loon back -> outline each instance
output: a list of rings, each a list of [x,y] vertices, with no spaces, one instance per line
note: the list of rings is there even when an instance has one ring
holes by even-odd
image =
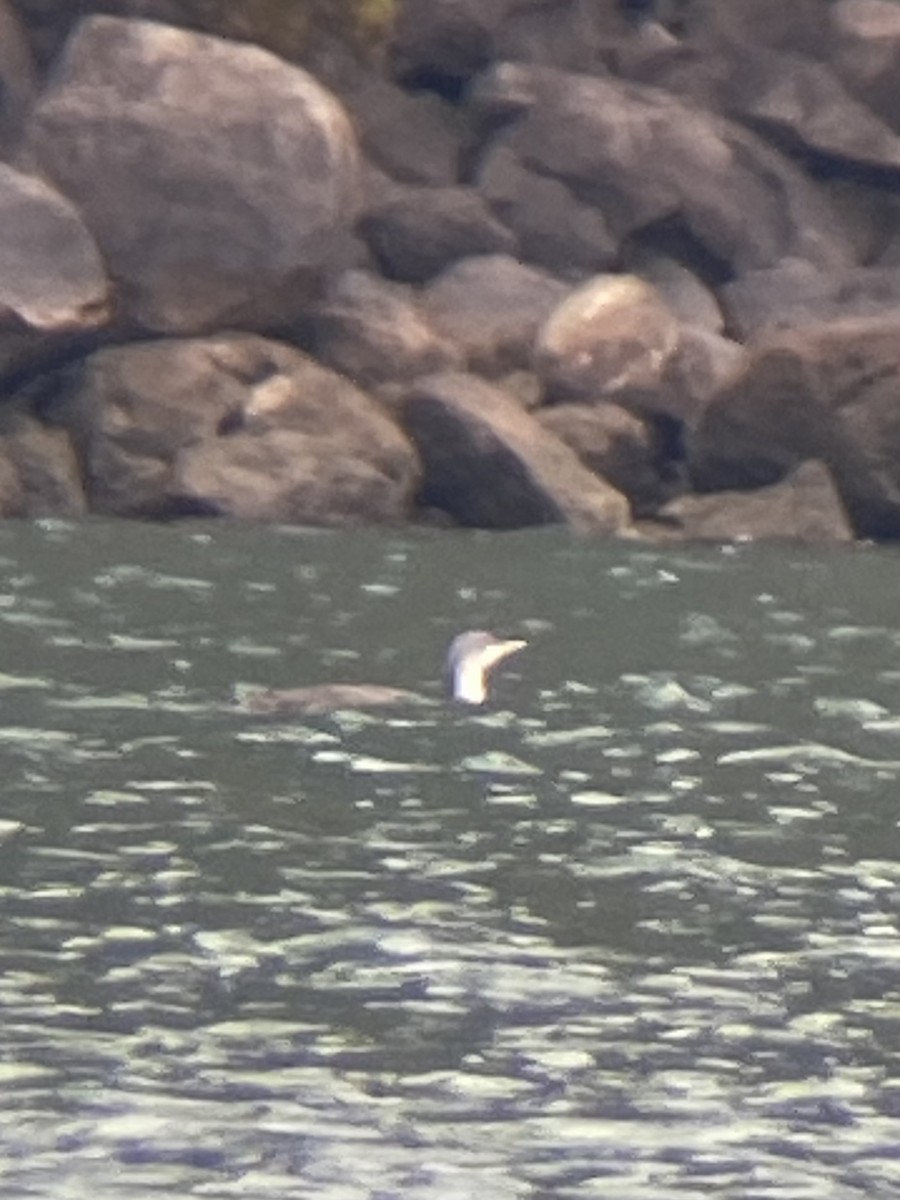
[[[242,705],[249,711],[258,714],[301,713],[312,715],[347,709],[433,704],[434,702],[419,694],[409,690],[378,685],[326,684],[292,689],[267,689],[255,692],[245,698]]]

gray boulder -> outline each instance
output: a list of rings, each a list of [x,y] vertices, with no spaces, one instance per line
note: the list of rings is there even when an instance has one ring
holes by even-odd
[[[523,164],[568,185],[581,201],[598,207],[616,239],[623,239],[662,223],[681,232],[681,240],[721,273],[736,273],[771,265],[789,254],[825,268],[848,266],[852,261],[845,231],[835,211],[798,167],[740,125],[681,100],[662,90],[616,79],[572,74],[526,64],[503,63],[484,73],[474,85],[471,101],[487,120],[505,121],[508,126],[493,138],[509,146]]]
[[[834,67],[852,93],[882,117],[895,131],[900,132],[900,9],[894,0],[835,0],[829,7],[830,58]]]
[[[98,16],[85,19],[75,30],[53,80],[36,107],[26,130],[25,150],[30,161],[75,202],[99,244],[117,284],[125,316],[147,330],[188,334],[224,324],[255,326],[294,314],[322,276],[341,261],[357,200],[357,150],[352,128],[339,102],[307,73],[260,49],[150,22]]]
[[[41,180],[0,163],[0,375],[7,375],[59,349],[61,345],[97,329],[109,318],[108,282],[97,247],[72,204]]]

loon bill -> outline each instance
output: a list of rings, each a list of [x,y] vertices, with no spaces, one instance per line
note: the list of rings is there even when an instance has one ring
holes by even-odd
[[[242,707],[250,712],[261,714],[292,712],[315,714],[343,709],[384,707],[433,703],[430,699],[410,690],[379,685],[359,684],[325,684],[282,690],[268,689],[252,693],[243,699]],[[501,639],[485,631],[469,631],[459,635],[451,642],[447,656],[447,672],[451,696],[457,701],[473,705],[483,704],[488,699],[488,676],[492,669],[504,659],[528,645],[524,640]]]

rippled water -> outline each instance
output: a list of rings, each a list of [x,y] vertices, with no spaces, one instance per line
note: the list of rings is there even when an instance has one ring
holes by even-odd
[[[2,670],[0,853],[0,1194],[18,1197],[317,1197],[377,1200],[729,1197],[896,1197],[900,1192],[900,937],[900,636],[897,626],[898,555],[885,550],[659,549],[576,541],[551,533],[504,537],[337,535],[215,526],[53,525],[0,527]],[[228,704],[232,685],[370,678],[428,688],[447,639],[461,628],[486,625],[532,643],[503,670],[496,705],[482,713],[442,706],[379,718],[355,712],[297,722],[251,720]]]

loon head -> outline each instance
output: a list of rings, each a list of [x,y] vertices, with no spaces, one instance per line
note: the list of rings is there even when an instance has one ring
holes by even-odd
[[[523,640],[502,640],[487,631],[467,631],[457,636],[450,645],[447,661],[452,694],[454,699],[469,704],[481,704],[486,701],[488,692],[488,676],[493,667],[506,657],[524,648],[528,644]]]

